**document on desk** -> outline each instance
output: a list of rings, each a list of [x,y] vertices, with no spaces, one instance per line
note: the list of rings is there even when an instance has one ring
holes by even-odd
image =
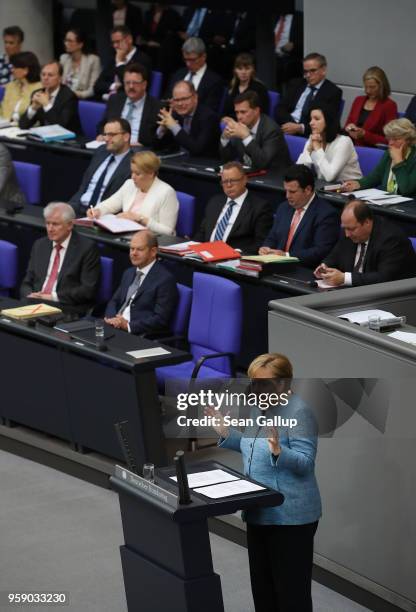
[[[394,332],[387,335],[390,337],[410,344],[411,344],[416,346],[416,333],[397,331]]]
[[[203,495],[212,499],[216,499],[264,490],[267,488],[248,481],[239,479],[230,482],[203,487],[194,489],[195,492]]]
[[[387,311],[376,309],[375,309],[345,313],[338,315],[338,318],[345,319],[350,322],[355,323],[361,325],[367,325],[369,317],[376,316],[380,318],[380,321],[386,320],[393,319],[397,316],[392,313]]]
[[[171,352],[161,347],[156,347],[154,348],[144,349],[140,350],[136,350],[127,352],[126,354],[136,359],[146,358],[153,357],[170,354]]]
[[[360,199],[367,200],[371,198],[374,199],[382,197],[385,197],[389,195],[389,193],[385,191],[373,188],[367,189],[359,190],[352,192],[343,192],[342,195],[349,196],[353,195],[355,198]]]
[[[188,484],[191,489],[198,487],[203,487],[216,484],[239,480],[239,477],[220,469],[214,469],[191,474],[188,474]],[[175,476],[170,476],[171,479],[176,482],[178,478]]]
[[[373,198],[369,198],[368,200],[371,204],[381,206],[387,206],[395,204],[403,203],[404,202],[411,201],[414,199],[407,197],[399,196],[395,194],[390,195],[385,197]]]
[[[94,220],[95,224],[113,233],[124,233],[142,230],[147,228],[133,220],[121,218],[115,215],[108,214]]]

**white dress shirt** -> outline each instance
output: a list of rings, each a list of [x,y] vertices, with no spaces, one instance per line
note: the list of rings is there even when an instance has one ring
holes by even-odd
[[[134,108],[132,118],[129,122],[131,127],[131,142],[135,143],[139,141],[139,132],[141,124],[146,94],[140,99],[133,103]],[[126,119],[130,112],[131,106],[131,100],[127,98],[123,107],[122,114],[121,113],[122,118]]]
[[[232,213],[228,221],[222,240],[225,243],[230,233],[240,211],[243,203],[248,193],[247,189],[243,194],[233,200],[231,198],[227,198],[225,205],[224,205],[213,230],[210,237],[210,242],[214,241],[214,237],[218,226],[227,209],[230,202],[234,200],[235,204],[233,207]]]
[[[56,287],[59,276],[59,273],[62,267],[67,251],[68,246],[72,235],[72,231],[71,233],[61,244],[61,249],[59,253],[60,258],[57,277],[52,289],[51,293],[51,297],[53,301],[58,301],[58,297],[56,291]],[[55,248],[57,244],[56,242],[53,242],[53,247],[51,253],[46,276],[41,290],[43,293],[43,288],[47,285],[52,269],[56,254],[56,250]]]
[[[310,143],[310,138],[306,143],[303,151],[296,162],[298,164],[303,164],[314,168],[319,179],[323,179],[328,182],[335,181],[343,182],[349,180],[357,180],[362,178],[362,173],[359,165],[358,158],[353,142],[349,136],[338,135],[334,140],[326,145],[325,149],[321,148],[316,151],[309,152],[308,147]]]
[[[84,206],[88,206],[98,181],[108,162],[111,153],[110,153],[98,167],[92,176],[86,191],[82,195],[80,200]],[[100,203],[103,194],[112,177],[123,159],[128,154],[128,150],[124,153],[114,156],[114,160],[110,163],[105,176],[102,188],[96,204]]]
[[[186,81],[191,81],[194,86],[195,90],[198,90],[198,88],[203,77],[207,69],[207,64],[203,65],[198,71],[196,71],[192,79],[192,75],[191,71],[188,72],[184,79]]]
[[[274,31],[275,35],[279,28],[280,23],[283,18],[284,22],[283,29],[279,39],[278,43],[275,47],[275,53],[279,55],[284,55],[284,51],[282,51],[282,47],[284,47],[290,40],[290,31],[293,19],[293,14],[289,14],[285,15],[282,15],[277,22]]]

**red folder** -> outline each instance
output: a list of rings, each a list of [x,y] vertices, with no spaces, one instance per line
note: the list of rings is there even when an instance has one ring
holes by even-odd
[[[241,254],[226,243],[219,240],[218,241],[201,243],[192,246],[192,251],[200,256],[204,262],[214,262],[223,260],[236,259],[240,258]]]

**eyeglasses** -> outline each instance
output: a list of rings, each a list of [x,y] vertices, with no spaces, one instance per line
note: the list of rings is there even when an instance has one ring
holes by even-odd
[[[198,61],[201,57],[201,55],[197,55],[199,56],[192,57],[188,57],[184,56],[184,59],[185,63],[194,63]]]
[[[172,101],[175,103],[180,103],[185,102],[192,98],[193,96],[193,94],[189,94],[191,95],[185,97],[179,98],[172,98]]]
[[[228,184],[230,185],[239,183],[244,177],[242,175],[241,177],[233,179],[221,179],[220,181],[222,185],[226,185]]]
[[[117,132],[104,132],[103,135],[106,138],[111,138],[117,135],[120,135],[125,133],[127,132],[121,131]]]
[[[305,69],[304,68],[303,73],[304,75],[309,74],[313,74],[315,73],[323,67],[321,65],[319,68]]]
[[[124,86],[129,86],[140,85],[144,83],[146,81],[142,80],[140,81],[124,81]]]

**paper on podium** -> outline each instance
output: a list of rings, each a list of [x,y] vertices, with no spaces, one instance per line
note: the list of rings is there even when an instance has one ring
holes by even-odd
[[[188,474],[188,483],[190,488],[203,487],[210,485],[239,480],[239,477],[220,469],[215,469],[213,470],[209,470],[196,473]],[[178,478],[175,476],[170,476],[171,479],[176,482]]]
[[[229,482],[194,489],[195,492],[203,495],[212,499],[216,499],[253,492],[263,490],[267,488],[245,480],[240,479]]]
[[[42,316],[53,314],[58,314],[62,312],[62,310],[56,307],[51,306],[47,304],[42,303],[40,304],[33,304],[9,309],[5,309],[1,311],[2,315],[15,319],[22,320]]]

